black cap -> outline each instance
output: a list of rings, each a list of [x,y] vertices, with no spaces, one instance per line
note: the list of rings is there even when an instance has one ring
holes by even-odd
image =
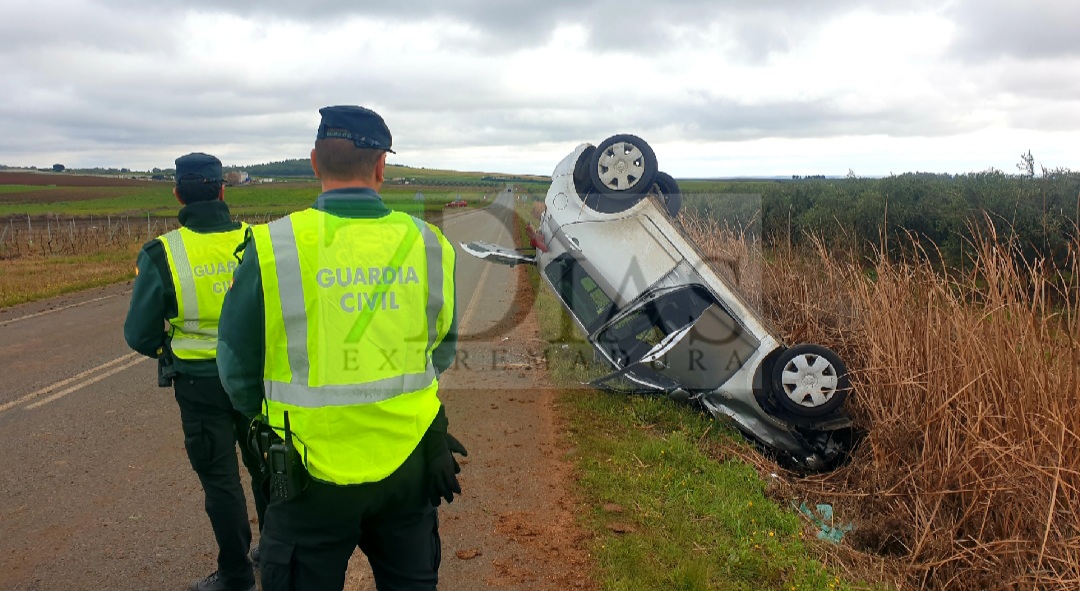
[[[359,148],[383,150],[392,153],[397,153],[391,149],[392,141],[392,136],[382,117],[372,110],[358,106],[331,106],[320,109],[322,119],[317,134],[317,139],[331,138],[346,139],[353,141],[354,145]]]
[[[176,176],[177,182],[184,181],[214,182],[223,180],[222,165],[217,157],[207,154],[198,152],[185,155],[175,160]]]

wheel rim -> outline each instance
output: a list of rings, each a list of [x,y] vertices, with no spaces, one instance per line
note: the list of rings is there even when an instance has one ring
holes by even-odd
[[[835,394],[839,381],[835,367],[823,356],[811,354],[803,354],[795,357],[786,364],[782,373],[782,382],[786,397],[802,407],[815,408],[827,403]]]
[[[645,172],[645,157],[641,150],[630,142],[617,142],[606,149],[599,157],[597,163],[597,170],[599,178],[608,189],[619,191],[630,189],[640,181]]]

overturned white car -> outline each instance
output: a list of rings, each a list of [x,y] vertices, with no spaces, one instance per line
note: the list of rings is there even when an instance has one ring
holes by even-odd
[[[852,442],[851,422],[841,410],[850,390],[844,364],[832,350],[808,343],[786,348],[672,222],[682,203],[678,185],[671,176],[658,171],[656,157],[647,143],[633,135],[616,135],[595,146],[582,143],[555,168],[538,230],[533,235],[534,250],[517,250],[481,242],[462,244],[463,249],[476,257],[505,264],[533,263],[601,357],[615,369],[611,374],[594,381],[592,385],[613,390],[664,393],[675,399],[699,404],[715,416],[728,416],[740,430],[772,452],[785,464],[808,470],[830,469],[844,458]]]

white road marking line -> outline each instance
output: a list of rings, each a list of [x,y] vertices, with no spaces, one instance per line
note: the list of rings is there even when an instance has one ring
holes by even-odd
[[[75,303],[60,307],[39,312],[0,322],[0,327],[16,322],[33,318],[83,305],[92,303],[132,293],[128,290],[118,294],[113,294]]]
[[[0,405],[0,413],[31,400],[42,394],[48,393],[84,378],[96,372],[125,361],[141,354],[133,352],[123,356],[82,372],[74,376],[45,387],[29,394],[23,396],[16,400]]]
[[[143,362],[149,359],[148,357],[142,357],[124,365],[110,370],[104,373],[57,393],[51,395],[25,407],[24,410],[32,410],[43,405],[59,399],[86,386],[90,385]]]
[[[486,280],[490,269],[494,264],[487,261],[481,261],[483,264],[483,270],[476,287],[473,292],[464,314],[459,323],[459,333],[464,333],[469,325],[472,318],[478,308],[478,302],[480,302]],[[497,245],[502,238],[506,228],[504,224],[499,223],[499,232],[494,241]]]

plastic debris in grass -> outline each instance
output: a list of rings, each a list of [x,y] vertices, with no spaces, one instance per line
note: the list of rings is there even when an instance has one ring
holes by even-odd
[[[852,524],[845,524],[837,527],[834,522],[833,507],[828,504],[820,504],[816,505],[816,510],[812,510],[804,503],[800,503],[798,508],[801,513],[817,526],[819,530],[816,538],[839,544],[845,534],[855,529]]]

